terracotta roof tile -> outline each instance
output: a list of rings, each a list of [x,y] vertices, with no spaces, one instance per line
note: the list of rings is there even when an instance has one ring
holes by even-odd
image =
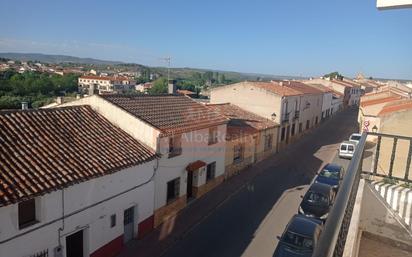
[[[202,161],[198,160],[194,162],[189,164],[186,168],[186,170],[190,171],[194,171],[202,167],[206,166],[206,163]]]
[[[11,204],[66,187],[70,185],[115,172],[124,168],[140,164],[156,158],[155,152],[113,125],[103,117],[87,106],[21,111],[0,112],[0,206]]]
[[[125,110],[132,115],[158,129],[162,132],[162,136],[166,136],[174,134],[179,134],[187,132],[211,127],[226,123],[227,123],[227,119],[219,114],[212,111],[202,104],[196,102],[190,98],[182,95],[136,95],[132,96],[122,95],[106,95],[101,97]]]
[[[227,128],[227,139],[231,140],[247,135],[257,133],[258,131],[279,126],[277,123],[255,114],[247,111],[239,107],[228,103],[223,104],[208,104],[207,107],[225,116],[229,121]]]
[[[398,100],[400,101],[393,102],[388,104],[384,106],[380,112],[379,111],[378,116],[380,116],[396,112],[401,111],[408,110],[412,109],[412,100]]]
[[[395,101],[401,99],[401,97],[397,96],[391,96],[389,97],[388,97],[376,99],[365,101],[361,101],[361,106],[364,107],[372,105],[381,104],[386,102],[390,102]]]
[[[285,82],[280,83],[272,81],[273,82],[246,82],[244,83],[249,83],[254,86],[256,87],[267,91],[281,96],[291,96],[302,95],[303,93],[290,87],[287,87]]]
[[[101,76],[96,76],[88,75],[86,76],[82,76],[78,78],[83,79],[87,79],[98,80],[102,80],[119,81],[128,81],[130,80],[126,77],[119,76],[115,77]]]

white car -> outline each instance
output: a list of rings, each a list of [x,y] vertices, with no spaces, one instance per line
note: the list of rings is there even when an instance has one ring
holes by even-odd
[[[353,142],[357,145],[359,142],[361,138],[361,134],[357,133],[354,133],[350,136],[349,141],[352,142]]]
[[[352,159],[353,156],[356,148],[356,143],[354,142],[349,141],[345,141],[341,143],[339,149],[339,157],[341,158],[345,158]]]

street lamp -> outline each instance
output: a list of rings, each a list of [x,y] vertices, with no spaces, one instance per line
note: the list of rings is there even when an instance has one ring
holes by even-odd
[[[374,133],[377,133],[378,128],[377,127],[375,124],[372,129],[373,134]]]

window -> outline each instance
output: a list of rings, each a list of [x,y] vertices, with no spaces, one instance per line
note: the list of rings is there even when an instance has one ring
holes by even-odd
[[[167,203],[168,203],[174,200],[179,197],[180,185],[180,177],[177,178],[172,180],[167,183]]]
[[[173,137],[170,137],[169,140],[169,158],[175,157],[176,156],[181,155],[182,151],[181,144],[181,136],[177,136]]]
[[[206,179],[206,182],[208,182],[213,179],[215,178],[216,162],[213,162],[207,165]]]
[[[19,229],[22,229],[34,224],[37,223],[36,216],[36,212],[35,199],[31,199],[26,201],[18,203],[18,213]]]
[[[284,126],[281,131],[281,141],[284,141],[285,137],[285,130],[286,130]],[[265,139],[266,141],[266,138]]]
[[[302,131],[302,123],[299,123],[299,133],[303,132]]]
[[[295,132],[295,123],[293,124],[292,125],[291,135],[294,136]]]
[[[234,155],[233,162],[237,163],[238,162],[242,161],[243,159],[243,145],[241,144],[237,144],[239,145],[234,146]]]
[[[272,147],[273,135],[271,134],[269,135],[265,135],[264,150],[266,151],[271,149]]]
[[[116,226],[116,214],[114,214],[110,216],[110,227],[112,228]]]
[[[306,129],[309,129],[310,125],[310,121],[308,120],[307,119],[306,125]]]
[[[209,133],[208,144],[210,145],[214,144],[218,142],[218,138],[217,127],[213,127],[215,128],[209,128]]]

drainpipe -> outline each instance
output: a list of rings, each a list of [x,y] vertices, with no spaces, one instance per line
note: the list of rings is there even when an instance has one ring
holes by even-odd
[[[65,227],[65,214],[64,209],[65,205],[64,196],[64,188],[62,188],[61,201],[62,199],[62,225],[58,230],[58,247],[60,247],[62,246],[61,241],[61,233],[64,231]]]

